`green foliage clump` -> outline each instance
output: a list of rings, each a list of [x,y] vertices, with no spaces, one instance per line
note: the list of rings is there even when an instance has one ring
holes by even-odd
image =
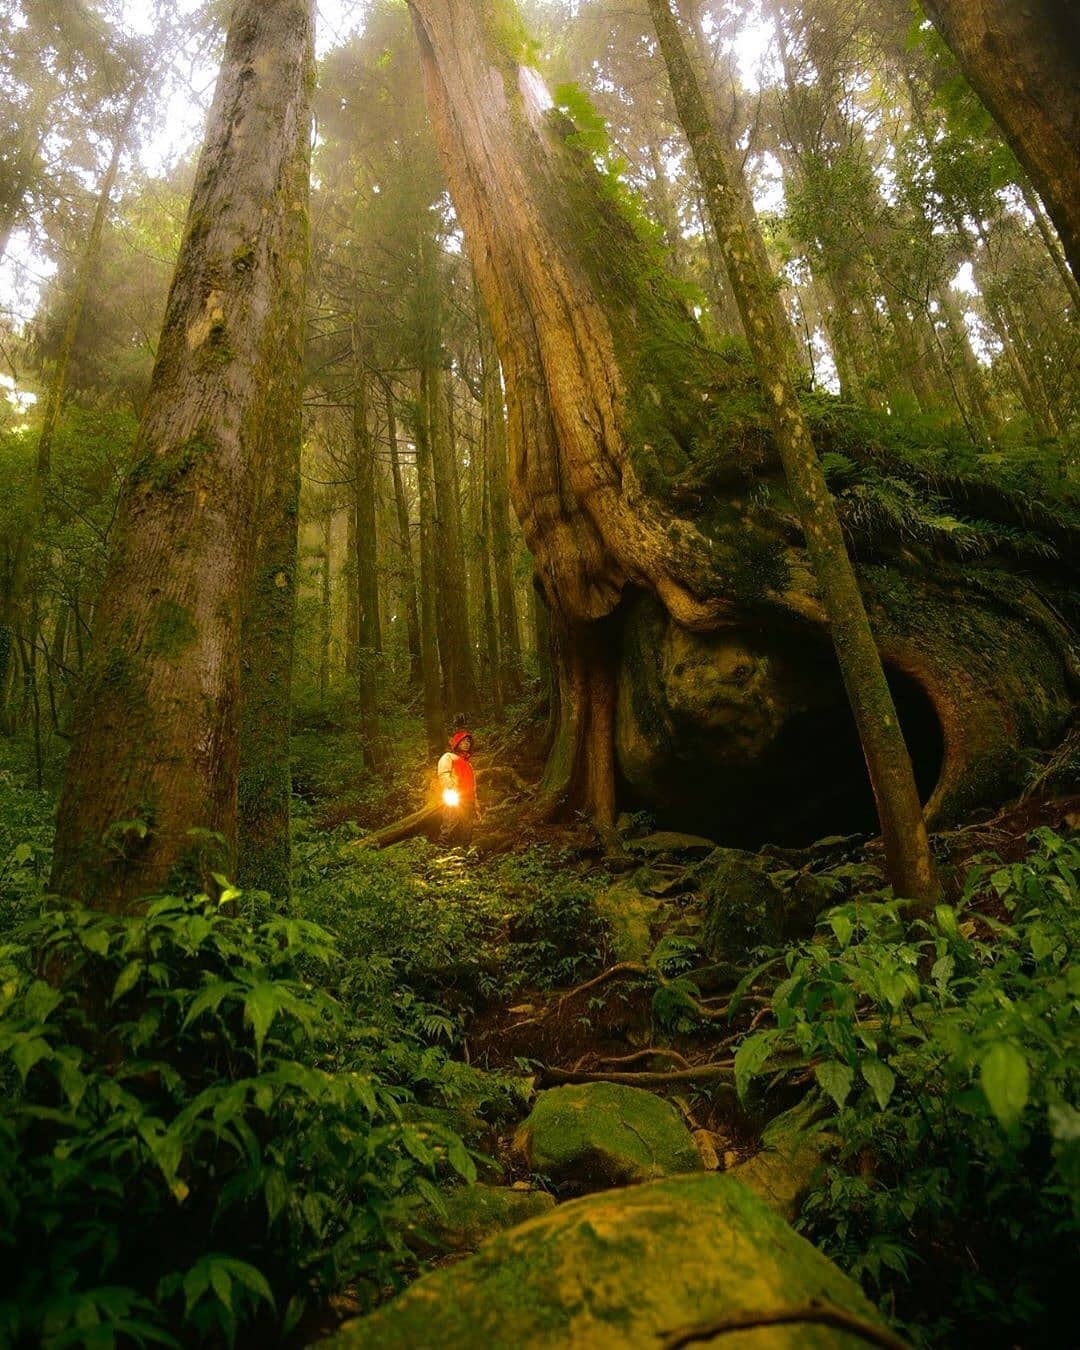
[[[769,1001],[776,1025],[747,1037],[737,1052],[734,1072],[742,1093],[780,1057],[799,1074],[811,1071],[822,1094],[836,1106],[836,1116],[822,1125],[838,1142],[838,1153],[806,1203],[800,1224],[808,1235],[879,1296],[887,1297],[930,1345],[959,1334],[997,1344],[1025,1343],[1033,1328],[1067,1327],[1072,1295],[1064,1276],[1080,1235],[1080,975],[1072,963],[1080,936],[1080,844],[1040,828],[1027,860],[1005,865],[989,858],[971,869],[959,907],[939,906],[932,919],[905,925],[902,902],[878,898],[842,905],[825,915],[815,941],[791,947],[782,957],[788,971]]]
[[[458,1136],[436,1120],[406,1123],[402,1103],[412,1094],[389,1086],[372,1065],[379,1032],[316,985],[339,960],[328,933],[310,922],[238,909],[238,893],[226,886],[220,899],[159,897],[136,916],[118,917],[75,908],[46,909],[0,951],[0,1251],[0,1342],[57,1345],[232,1343],[241,1327],[266,1345],[294,1328],[307,1306],[348,1284],[370,1300],[393,1282],[408,1259],[400,1235],[414,1203],[439,1201],[434,1179],[443,1171],[473,1179],[473,1161]]]
[[[313,847],[300,864],[298,912],[336,931],[349,970],[366,985],[366,997],[373,997],[372,979],[388,1000],[398,1003],[404,995],[437,1006],[451,1004],[471,1009],[477,998],[495,998],[528,987],[558,987],[586,977],[603,962],[606,930],[595,909],[595,897],[606,881],[602,876],[577,874],[559,854],[539,847],[486,861],[442,850],[419,838],[380,852],[354,849],[343,832]]]

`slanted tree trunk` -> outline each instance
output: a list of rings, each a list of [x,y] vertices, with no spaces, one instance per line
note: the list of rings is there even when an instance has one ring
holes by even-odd
[[[205,884],[207,870],[231,870],[236,863],[238,766],[258,731],[259,754],[247,762],[269,764],[287,737],[288,672],[295,573],[295,493],[290,479],[297,454],[301,350],[299,322],[304,303],[313,16],[312,0],[238,0],[232,18],[131,472],[122,497],[61,793],[52,886],[112,912],[130,909],[141,897],[166,888]],[[273,706],[245,701],[241,734],[241,631],[253,638],[257,609],[272,642],[284,640],[288,650],[245,651],[253,677],[273,690]],[[263,824],[283,825],[281,778],[257,784],[259,809],[249,817],[249,840],[264,839]]]
[[[1080,276],[1080,9],[1058,0],[923,0],[924,8],[952,50],[964,74],[997,123],[1043,199],[1060,236],[1074,276]]]
[[[669,0],[648,0],[669,75],[676,108],[690,145],[759,378],[770,394],[775,442],[802,527],[869,771],[885,845],[890,880],[898,894],[926,901],[939,893],[912,765],[835,509],[796,392],[790,355],[794,345],[777,293],[745,182],[735,158],[724,154]]]

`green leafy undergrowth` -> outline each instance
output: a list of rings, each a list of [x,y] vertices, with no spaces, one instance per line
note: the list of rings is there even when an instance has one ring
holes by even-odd
[[[504,998],[523,988],[552,988],[573,984],[599,969],[606,956],[606,929],[595,909],[595,896],[608,883],[604,874],[578,871],[570,855],[539,847],[486,860],[460,850],[442,850],[419,838],[380,852],[353,848],[345,832],[313,840],[300,862],[296,912],[335,931],[347,961],[342,997],[351,997],[362,984],[364,998],[372,998],[380,987],[392,998],[400,999],[402,989],[421,1004],[471,1010],[479,999]]]
[[[325,992],[339,958],[328,933],[302,918],[276,916],[227,888],[221,898],[159,898],[134,917],[115,917],[75,908],[45,909],[0,950],[0,1344],[87,1345],[276,1343],[315,1301],[347,1286],[369,1301],[396,1281],[410,1260],[398,1235],[417,1201],[436,1203],[440,1175],[474,1176],[474,1163],[457,1134],[435,1119],[406,1122],[411,1090],[390,1085],[372,1064],[377,1050],[385,1055],[387,1035]],[[404,1046],[399,1057],[415,1067],[416,1053]]]
[[[736,1081],[745,1097],[754,1079],[777,1071],[812,1077],[836,1114],[819,1126],[839,1141],[838,1153],[806,1203],[801,1222],[807,1234],[896,1311],[927,1344],[1058,1344],[1074,1308],[1067,1276],[1080,1232],[1080,973],[1072,963],[1080,932],[1080,843],[1043,828],[1031,835],[1032,851],[1022,863],[982,860],[970,871],[959,907],[940,906],[929,921],[904,921],[904,904],[880,897],[840,906],[826,914],[815,939],[773,956],[773,965],[787,972],[769,1000],[775,1024],[744,1039],[735,1057]],[[761,967],[745,983],[763,978]]]
[[[49,791],[29,786],[18,765],[16,750],[11,741],[0,738],[0,941],[19,922],[36,912],[42,887],[49,871],[52,849],[54,798]]]

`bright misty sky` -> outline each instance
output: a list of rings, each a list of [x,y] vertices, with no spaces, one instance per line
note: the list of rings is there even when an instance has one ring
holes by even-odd
[[[137,158],[141,168],[152,174],[161,174],[191,150],[200,139],[218,71],[207,64],[190,72],[190,82],[176,82],[165,106],[156,110],[154,130],[141,141]],[[55,270],[55,265],[35,251],[26,235],[15,234],[0,267],[0,309],[26,323],[36,311],[44,284]],[[320,57],[363,27],[366,0],[318,0],[317,47]],[[744,87],[752,91],[760,87],[760,73],[772,32],[769,22],[752,18],[744,24],[734,45]],[[757,184],[756,203],[760,209],[777,210],[782,204],[782,188],[778,171],[766,164]],[[133,31],[152,32],[154,19],[153,8],[141,0],[123,0],[124,21]],[[176,0],[176,8],[182,12],[190,8],[193,0]],[[562,0],[569,7],[578,0]]]

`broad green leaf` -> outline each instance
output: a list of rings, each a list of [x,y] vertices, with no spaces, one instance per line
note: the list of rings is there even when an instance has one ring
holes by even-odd
[[[734,1058],[734,1069],[735,1083],[739,1099],[745,1101],[750,1082],[766,1062],[771,1050],[771,1037],[766,1033],[758,1033],[751,1036],[740,1045]]]
[[[935,961],[931,971],[931,978],[939,987],[944,987],[952,977],[955,969],[955,960],[952,955],[946,954]]]
[[[250,1023],[254,1031],[257,1055],[261,1056],[263,1044],[270,1027],[281,1005],[279,991],[272,982],[262,981],[251,988],[244,1000],[244,1019]]]
[[[267,1174],[264,1183],[264,1196],[267,1208],[268,1220],[268,1225],[272,1225],[284,1209],[288,1201],[290,1188],[284,1172],[278,1168],[272,1168]]]
[[[829,916],[829,922],[837,941],[841,948],[847,948],[853,932],[853,925],[850,917],[840,911]]]
[[[850,1092],[854,1076],[851,1067],[834,1060],[817,1065],[815,1069],[815,1078],[822,1089],[836,1104],[839,1109],[843,1107]]]
[[[1036,921],[1029,930],[1029,939],[1032,953],[1036,961],[1041,961],[1052,955],[1056,944],[1053,937],[1042,923]]]
[[[30,1071],[39,1061],[52,1055],[51,1045],[43,1038],[31,1036],[21,1036],[16,1041],[10,1053],[22,1080],[25,1081]]]
[[[1029,1072],[1026,1058],[1016,1045],[1009,1041],[997,1041],[985,1052],[979,1063],[980,1084],[994,1115],[1005,1129],[1011,1129],[1018,1123],[1028,1099],[1029,1087]]]
[[[230,1275],[223,1263],[214,1262],[210,1269],[210,1279],[211,1285],[220,1302],[231,1312],[232,1308],[232,1283]]]
[[[270,1287],[264,1275],[255,1267],[248,1263],[233,1259],[228,1259],[225,1263],[234,1280],[245,1287],[259,1298],[263,1300],[273,1307],[275,1301]]]
[[[110,935],[104,927],[99,925],[88,929],[81,934],[80,939],[84,949],[99,955],[107,955],[110,943]]]
[[[16,847],[14,851],[14,861],[17,866],[21,866],[30,861],[33,855],[33,846],[24,842]]]
[[[45,1021],[60,1003],[63,996],[53,985],[41,980],[35,980],[28,990],[25,996],[25,1005],[27,1013],[37,1021]]]
[[[867,1058],[861,1062],[861,1073],[873,1092],[880,1109],[884,1110],[892,1095],[895,1085],[895,1074],[882,1060],[875,1058]]]
[[[135,960],[128,963],[118,977],[114,986],[110,1002],[115,1003],[137,984],[144,964],[139,960]]]

